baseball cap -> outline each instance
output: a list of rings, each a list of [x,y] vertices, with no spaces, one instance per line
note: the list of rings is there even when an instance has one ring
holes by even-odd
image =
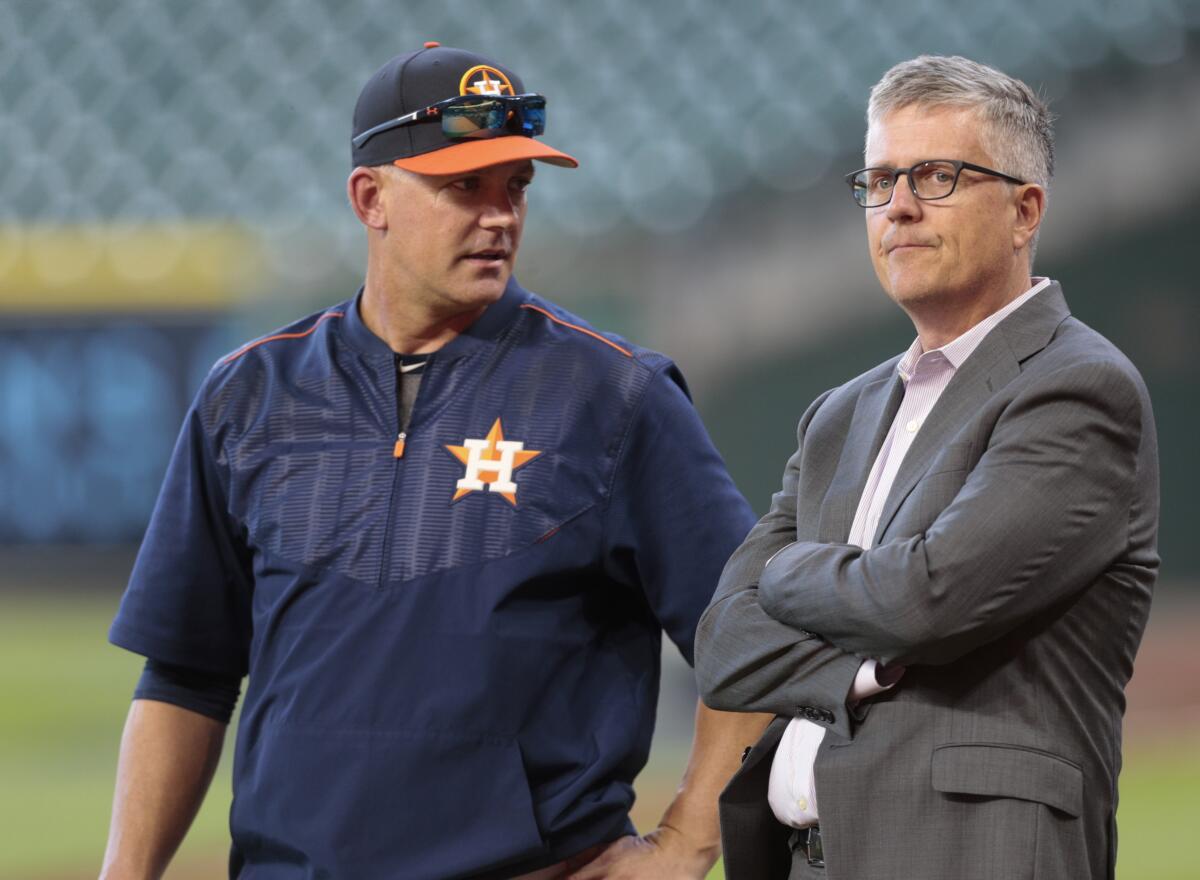
[[[383,124],[451,98],[474,95],[514,96],[526,93],[522,80],[511,70],[481,55],[428,41],[422,49],[390,59],[364,85],[354,110],[352,139]],[[534,159],[566,167],[578,167],[576,159],[527,135],[516,134],[452,141],[434,119],[394,127],[369,136],[361,145],[352,144],[352,166],[392,164],[420,174],[457,174],[507,162]]]

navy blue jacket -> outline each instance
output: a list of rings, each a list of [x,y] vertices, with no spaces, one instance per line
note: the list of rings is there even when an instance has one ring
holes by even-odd
[[[666,358],[602,333],[513,283],[473,326],[428,359],[406,436],[398,443],[397,356],[361,322],[357,298],[253,343],[221,360],[206,379],[187,417],[125,596],[109,635],[113,643],[160,661],[226,675],[249,675],[235,756],[232,874],[244,878],[438,878],[506,875],[535,869],[628,832],[633,779],[648,758],[658,687],[661,631],[691,660],[694,630],[727,558],[755,521],[698,419],[676,367]]]

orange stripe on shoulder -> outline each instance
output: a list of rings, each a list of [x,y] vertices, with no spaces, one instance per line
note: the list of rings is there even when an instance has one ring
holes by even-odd
[[[522,305],[521,308],[533,310],[542,314],[553,322],[589,336],[613,348],[627,357],[633,358],[633,353],[601,335],[584,327],[561,320],[542,308],[528,303]]]
[[[252,349],[269,342],[284,339],[296,339],[305,337],[311,334],[326,320],[330,318],[344,318],[344,313],[331,311],[322,314],[309,329],[302,332],[277,334],[250,342],[224,358],[220,364],[226,364],[240,357]]]

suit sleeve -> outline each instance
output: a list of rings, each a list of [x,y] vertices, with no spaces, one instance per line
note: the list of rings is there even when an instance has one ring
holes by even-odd
[[[631,421],[619,455],[605,523],[606,566],[617,580],[640,588],[656,618],[690,665],[694,662],[693,648],[696,626],[715,589],[723,565],[754,523],[754,513],[734,484],[688,396],[682,377],[672,364],[654,373]]]
[[[246,674],[251,628],[252,578],[250,556],[242,529],[229,512],[221,469],[212,451],[200,414],[203,391],[186,416],[128,586],[108,636],[112,643],[157,661],[202,672],[238,678]]]
[[[772,569],[796,537],[796,498],[806,428],[827,394],[811,405],[798,427],[798,448],[787,463],[781,490],[773,496],[771,508],[752,530],[724,568],[714,599],[702,618],[697,635],[697,677],[703,701],[712,708],[729,711],[768,712],[792,717],[808,709],[817,710],[805,716],[822,722],[843,737],[849,738],[851,719],[845,702],[862,659],[835,647],[805,629],[772,618],[761,608],[758,585],[768,560]]]
[[[1038,381],[1011,401],[993,428],[987,448],[953,500],[923,534],[892,540],[867,550],[842,544],[796,543],[782,552],[764,575],[760,587],[764,609],[776,619],[810,628],[841,648],[895,664],[944,664],[996,639],[1039,612],[1065,600],[1094,582],[1126,548],[1143,418],[1142,392],[1136,379],[1115,362],[1078,363]]]

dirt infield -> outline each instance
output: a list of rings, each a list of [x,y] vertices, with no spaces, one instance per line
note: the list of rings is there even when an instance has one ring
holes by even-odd
[[[1144,639],[1136,661],[1134,675],[1127,689],[1127,708],[1125,722],[1125,740],[1127,748],[1151,747],[1156,740],[1192,737],[1200,750],[1200,650],[1200,597],[1184,599],[1179,596],[1182,590],[1177,590],[1155,602]]]

